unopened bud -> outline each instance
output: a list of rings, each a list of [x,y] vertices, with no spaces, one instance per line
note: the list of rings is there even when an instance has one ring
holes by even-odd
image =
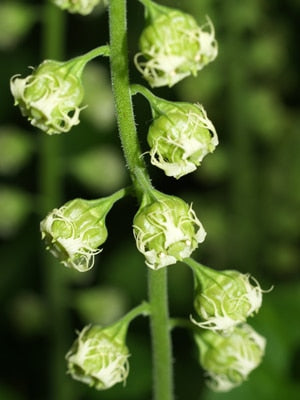
[[[257,312],[261,306],[262,302],[262,295],[263,291],[257,281],[248,274],[243,274],[234,270],[217,271],[194,262],[195,282],[196,286],[195,288],[194,307],[197,315],[196,319],[192,318],[192,322],[198,325],[199,327],[216,331],[230,332],[235,326],[246,321],[247,318]]]
[[[105,218],[116,200],[122,197],[118,191],[113,195],[102,199],[94,200],[75,199],[68,202],[63,206],[50,212],[47,216],[41,223],[41,229],[42,237],[45,241],[46,247],[61,263],[67,267],[73,268],[81,272],[85,272],[93,267],[95,255],[102,251],[97,248],[107,240],[107,230],[105,224]]]
[[[265,338],[258,334],[251,326],[245,324],[235,328],[229,336],[223,336],[215,332],[209,331],[205,331],[195,335],[195,340],[199,350],[199,359],[201,366],[206,370],[208,377],[207,385],[213,390],[220,392],[226,392],[241,384],[247,379],[250,372],[256,368],[261,362],[264,354],[266,342]]]
[[[111,326],[103,328],[97,325],[93,326],[88,326],[83,329],[67,354],[66,357],[68,364],[68,372],[74,379],[85,383],[98,390],[104,390],[109,388],[120,382],[125,382],[129,372],[129,365],[128,361],[129,353],[125,343],[125,338],[127,326],[122,326],[119,322]]]
[[[75,125],[79,124],[79,115],[82,108],[79,107],[82,101],[84,93],[81,78],[83,70],[87,62],[99,55],[107,54],[107,46],[102,46],[83,55],[66,62],[60,62],[51,60],[47,60],[41,63],[36,70],[33,70],[32,74],[23,79],[16,75],[11,78],[10,87],[15,100],[15,105],[19,105],[22,115],[28,118],[31,124],[50,135],[68,132]]]
[[[147,266],[153,269],[158,269],[175,263],[189,256],[198,246],[198,244],[204,241],[206,233],[191,206],[186,203],[178,197],[166,195],[157,191],[153,191],[153,199],[143,201],[139,210],[135,216],[133,222],[134,234],[138,250],[144,254]]]
[[[147,138],[150,148],[151,163],[156,166],[164,170],[167,176],[172,176],[178,179],[184,175],[194,171],[201,163],[204,157],[209,153],[213,152],[218,143],[218,138],[214,127],[212,123],[208,118],[203,106],[199,105],[180,102],[171,102],[155,97],[153,100],[155,106],[152,111],[153,111],[154,120],[150,126]]]
[[[206,24],[200,27],[192,16],[175,9],[159,5],[148,0],[139,0],[146,6],[146,14],[148,18],[148,24],[142,33],[139,41],[140,51],[135,58],[135,63],[137,68],[152,87],[156,87],[168,85],[170,87],[191,74],[195,76],[204,66],[215,59],[217,55],[217,45],[214,33],[214,28],[212,22],[208,19]]]

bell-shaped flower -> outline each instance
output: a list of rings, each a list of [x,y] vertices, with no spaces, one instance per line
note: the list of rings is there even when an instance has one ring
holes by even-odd
[[[214,151],[218,143],[218,136],[212,123],[208,118],[203,106],[195,104],[180,102],[172,102],[156,97],[147,90],[147,98],[150,102],[152,110],[153,120],[149,128],[147,139],[150,149],[151,163],[164,171],[167,176],[172,176],[178,179],[183,176],[194,171],[199,166],[206,155]]]
[[[102,251],[98,247],[106,241],[107,237],[107,229],[105,223],[106,216],[115,202],[119,199],[124,196],[124,190],[120,190],[111,196],[94,200],[75,199],[68,202],[60,208],[52,210],[41,223],[41,232],[47,248],[61,263],[67,267],[73,268],[81,272],[85,272],[93,267],[95,255]]]
[[[146,9],[147,25],[140,37],[139,43],[140,51],[135,57],[135,64],[137,68],[152,87],[156,87],[168,85],[170,87],[187,76],[192,75],[196,76],[198,71],[216,58],[218,51],[212,22],[208,19],[204,25],[199,26],[194,18],[190,15],[175,9],[159,5],[149,0],[140,0],[144,5]]]
[[[87,326],[79,333],[77,338],[69,351],[66,355],[66,359],[68,364],[68,372],[74,379],[87,384],[98,390],[104,390],[109,388],[120,382],[125,383],[129,372],[129,364],[128,359],[130,355],[125,342],[129,324],[135,318],[140,315],[150,315],[150,308],[149,304],[144,302],[131,310],[121,319],[113,324],[105,327],[99,325]]]
[[[265,338],[260,335],[249,325],[245,324],[235,328],[229,336],[223,336],[215,332],[206,330],[199,333],[195,334],[195,341],[199,350],[199,360],[202,367],[206,372],[208,377],[207,384],[212,390],[220,392],[226,392],[243,383],[254,369],[258,367],[261,362],[264,355],[266,342]]]
[[[204,241],[206,233],[191,206],[178,197],[166,195],[155,190],[153,190],[151,197],[145,195],[140,208],[134,218],[133,224],[134,234],[138,250],[145,256],[147,266],[155,270],[175,263],[189,256],[198,246],[198,244]]]
[[[229,333],[235,326],[246,321],[248,317],[258,312],[262,303],[262,295],[263,291],[257,281],[248,274],[244,274],[234,270],[217,271],[202,265],[190,259],[184,261],[193,267],[195,279],[195,284],[194,307],[196,314],[196,318],[191,318],[192,322],[202,328],[225,333]]]
[[[15,100],[14,104],[19,106],[23,116],[27,117],[32,125],[42,130],[49,135],[67,132],[75,125],[79,124],[79,114],[83,107],[79,107],[83,98],[84,92],[81,78],[83,70],[87,62],[96,57],[107,53],[107,46],[101,46],[84,55],[77,57],[66,62],[60,62],[52,60],[46,60],[39,65],[31,74],[25,78],[20,78],[18,74],[12,77],[10,83],[11,91]]]
[[[74,379],[85,383],[93,387],[98,390],[103,390],[111,387],[120,382],[125,382],[129,372],[129,362],[128,364],[129,352],[125,342],[125,338],[127,326],[118,323],[104,328],[98,325],[85,327],[81,332],[69,351],[66,356],[68,367],[68,372]]]

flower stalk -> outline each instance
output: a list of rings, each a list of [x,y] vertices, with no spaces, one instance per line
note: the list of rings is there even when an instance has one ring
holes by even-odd
[[[119,132],[127,165],[136,191],[137,197],[141,200],[144,193],[150,194],[153,188],[144,163],[138,141],[134,119],[130,87],[129,83],[127,42],[126,9],[126,0],[111,0],[109,7],[110,43],[110,48],[111,72],[115,103],[118,119]],[[154,400],[172,400],[173,398],[171,355],[171,342],[169,329],[167,291],[167,279],[166,271],[148,271],[149,296],[149,300],[151,311],[151,326],[153,353]]]

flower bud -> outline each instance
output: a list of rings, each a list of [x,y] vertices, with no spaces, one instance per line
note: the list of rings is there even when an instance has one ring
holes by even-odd
[[[109,55],[109,50],[108,46],[100,46],[83,55],[70,60],[66,62],[60,62],[51,60],[47,60],[40,64],[36,70],[30,75],[23,79],[18,77],[18,75],[13,76],[10,83],[11,91],[15,99],[15,105],[19,105],[22,115],[27,117],[33,126],[38,127],[49,135],[67,132],[75,125],[79,124],[79,116],[81,109],[79,106],[83,98],[83,87],[81,79],[82,73],[86,64],[94,58],[100,55]]]
[[[229,332],[237,325],[246,321],[247,318],[257,312],[261,306],[262,302],[262,290],[258,282],[248,274],[243,274],[235,270],[217,271],[193,262],[193,269],[195,273],[195,287],[194,308],[200,320],[196,320],[192,318],[192,322],[202,328],[217,331]],[[254,284],[250,284],[252,279]]]
[[[162,99],[155,98],[155,109],[153,110],[154,120],[150,126],[147,139],[148,143],[151,148],[150,153],[152,164],[164,170],[167,176],[172,176],[178,179],[184,175],[194,171],[200,164],[205,156],[209,153],[213,152],[218,143],[218,138],[214,126],[208,118],[203,106],[180,102],[168,102]]]
[[[49,135],[67,132],[75,125],[79,124],[79,114],[81,110],[79,106],[83,98],[83,87],[81,81],[81,75],[82,69],[78,70],[74,70],[74,63],[64,63],[51,60],[46,60],[30,75],[24,79],[20,78],[16,75],[11,78],[11,91],[15,99],[15,105],[19,105],[22,115],[28,118],[32,125],[39,128]]]
[[[204,66],[215,59],[217,55],[217,44],[214,35],[214,28],[212,22],[208,19],[206,24],[200,27],[192,16],[181,11],[156,4],[148,0],[140,0],[145,6],[148,19],[148,24],[142,33],[139,41],[140,51],[135,57],[135,64],[137,68],[152,87],[156,87],[168,85],[170,87],[189,75],[197,76],[197,71],[201,70]],[[145,60],[140,61],[141,57]]]
[[[233,330],[232,334],[228,336],[223,336],[215,332],[209,331],[203,331],[203,333],[195,335],[195,340],[199,350],[199,360],[202,367],[207,371],[208,379],[207,383],[209,387],[215,391],[222,392],[226,392],[239,385],[245,381],[252,370],[254,370],[261,362],[264,354],[266,342],[265,338],[260,335],[249,325],[243,324]]]
[[[74,379],[85,383],[98,390],[104,390],[109,388],[120,382],[125,382],[129,372],[129,365],[128,361],[129,353],[127,346],[126,348],[125,340],[127,325],[121,321],[113,325],[105,328],[98,325],[85,327],[80,333],[66,356],[68,364],[68,372]]]
[[[75,199],[68,202],[63,206],[50,212],[47,216],[41,223],[41,229],[42,237],[45,241],[46,247],[53,255],[59,259],[61,263],[67,267],[73,268],[81,272],[85,272],[93,267],[95,255],[102,251],[97,248],[107,240],[107,230],[105,224],[105,218],[116,200],[120,198],[118,195],[122,191],[118,191],[113,195],[102,199],[94,200]]]
[[[187,257],[198,247],[198,244],[204,241],[206,234],[202,225],[196,216],[191,206],[175,196],[169,196],[154,190],[152,201],[145,196],[139,210],[135,216],[133,222],[134,234],[138,250],[143,253],[146,259],[146,265],[153,269],[158,269],[174,263]]]
[[[60,8],[64,10],[66,10],[71,13],[77,13],[82,15],[86,15],[91,13],[93,10],[102,0],[52,0],[52,2]]]

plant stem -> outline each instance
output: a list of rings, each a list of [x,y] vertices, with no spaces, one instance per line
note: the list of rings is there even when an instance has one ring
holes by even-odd
[[[110,53],[110,49],[109,46],[105,45],[104,45],[93,49],[87,53],[84,54],[84,57],[89,61],[99,56],[104,56],[108,57]]]
[[[125,157],[138,197],[142,196],[144,192],[151,192],[152,188],[151,181],[146,171],[146,167],[142,157],[139,143],[137,137],[133,111],[129,81],[127,53],[127,45],[126,6],[126,0],[114,0],[110,2],[110,37],[111,71],[113,89],[121,142],[122,144]]]
[[[68,345],[66,337],[66,333],[68,330],[68,321],[66,309],[64,306],[65,290],[65,277],[61,267],[58,267],[58,262],[49,254],[43,251],[42,256],[42,265],[44,277],[44,282],[48,308],[47,310],[49,323],[49,347],[50,383],[49,398],[53,400],[73,400],[76,398],[71,391],[71,381],[66,377],[65,370],[64,358]],[[52,137],[40,132],[40,144],[39,142],[40,154],[39,183],[41,198],[40,206],[42,217],[53,208],[58,206],[61,201],[62,195],[62,182],[61,173],[62,169],[60,153],[61,147],[61,137]],[[62,59],[64,51],[64,14],[59,9],[49,2],[45,2],[44,7],[43,42],[43,58]]]
[[[151,193],[153,190],[150,179],[147,173],[145,164],[142,158],[135,125],[130,91],[127,53],[126,0],[110,0],[109,14],[110,34],[110,47],[111,69],[112,81],[120,135],[124,153],[131,176],[138,198],[141,199],[144,193]],[[151,310],[150,320],[151,324],[153,363],[154,389],[154,400],[173,400],[171,341],[169,327],[168,305],[167,292],[167,272],[165,268],[157,271],[150,270],[148,275],[149,293],[149,302]]]
[[[73,58],[67,61],[66,64],[72,65],[72,69],[73,73],[81,74],[83,71],[87,63],[99,56],[104,56],[108,57],[110,53],[110,49],[108,45],[104,45],[96,48],[82,55]]]
[[[151,322],[151,326],[153,353],[153,362],[154,394],[154,400],[173,400],[173,379],[172,356],[170,333],[167,291],[167,268],[163,268],[156,271],[149,269],[148,274],[148,281],[149,301],[151,305],[151,314],[150,318]]]
[[[126,321],[124,322],[130,323],[132,320],[141,315],[145,316],[149,316],[151,312],[149,303],[145,302],[142,303],[129,311],[121,320],[122,322]]]

